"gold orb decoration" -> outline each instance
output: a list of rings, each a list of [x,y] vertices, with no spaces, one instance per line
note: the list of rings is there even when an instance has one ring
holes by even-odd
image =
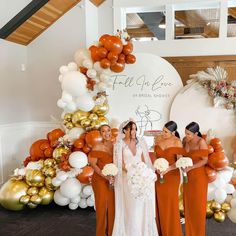
[[[19,202],[25,205],[27,205],[28,204],[30,200],[30,196],[29,195],[25,195],[21,197],[19,201],[21,201]]]
[[[27,190],[27,194],[30,196],[32,196],[38,194],[38,188],[36,187],[31,187]]]
[[[36,169],[32,170],[30,169],[26,171],[26,183],[31,186],[36,187],[40,187],[44,186],[44,183],[45,177],[41,171]]]
[[[68,122],[66,123],[65,124],[66,128],[68,129],[72,129],[74,126],[72,122]]]
[[[222,203],[221,206],[221,211],[225,213],[226,213],[231,209],[231,205],[230,204],[225,202],[226,203]]]
[[[210,208],[215,212],[217,212],[221,210],[221,206],[218,202],[214,201],[212,201]]]
[[[89,114],[89,112],[81,111],[82,110],[78,110],[75,112],[74,113],[72,117],[72,122],[74,125],[79,124],[80,124],[81,121],[87,118],[88,118]]]
[[[97,121],[92,121],[91,124],[90,128],[91,127],[93,129],[99,129],[100,125],[100,124],[99,120],[95,120]]]
[[[80,123],[83,129],[84,128],[85,128],[89,126],[91,122],[90,119],[86,118],[87,119],[83,119]]]
[[[0,204],[5,208],[11,210],[18,211],[23,209],[24,208],[24,204],[19,201],[21,197],[26,195],[27,194],[27,190],[29,186],[22,180],[18,180],[14,178],[11,178],[1,187],[0,192]]]
[[[52,178],[51,177],[47,177],[45,180],[45,185],[47,189],[51,190],[55,190],[59,187],[54,186],[52,183]]]
[[[108,119],[106,117],[102,116],[100,117],[98,118],[100,119],[98,119],[100,123],[100,127],[102,125],[108,125],[109,123]]]
[[[52,167],[51,167],[47,168],[47,170],[45,171],[45,175],[48,177],[52,177],[51,178],[56,176],[56,170]]]
[[[211,218],[214,214],[214,212],[210,207],[211,203],[210,205],[207,205],[206,208],[206,216],[207,218]]]
[[[97,105],[93,108],[92,113],[95,113],[99,116],[103,116],[107,114],[109,110],[109,107],[108,103],[105,103],[101,105]]]
[[[217,222],[221,223],[224,222],[226,216],[224,212],[219,211],[215,213],[214,214],[214,218]]]
[[[37,207],[37,206],[38,205],[31,202],[30,201],[27,205],[29,208],[33,209]]]
[[[42,205],[46,205],[50,204],[53,200],[54,194],[54,192],[49,190],[45,187],[42,187],[40,190],[38,195],[40,196],[42,200],[41,203]]]
[[[47,167],[51,167],[55,166],[56,162],[54,159],[50,158],[46,159],[44,162],[44,166]]]
[[[74,114],[70,113],[66,113],[64,116],[64,121],[70,122],[72,119],[72,115]]]
[[[94,121],[98,120],[98,115],[94,113],[91,113],[88,118],[92,121]]]
[[[39,195],[33,195],[32,197],[31,195],[30,202],[36,204],[37,204],[37,205],[41,203],[42,199]]]
[[[70,149],[67,147],[63,146],[61,147],[55,148],[53,152],[53,157],[58,164],[60,161],[60,157],[64,154],[66,154],[70,152]]]

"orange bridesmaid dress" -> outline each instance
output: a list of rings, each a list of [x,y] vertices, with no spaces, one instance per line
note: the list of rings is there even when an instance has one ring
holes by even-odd
[[[180,222],[179,203],[179,199],[178,195],[180,182],[180,174],[178,169],[176,169],[171,171],[164,175],[164,183],[160,184],[159,179],[156,182],[156,218],[158,231],[160,236],[182,236],[182,230]],[[169,162],[169,166],[175,163],[177,159],[177,154],[181,155],[185,152],[183,148],[175,147],[170,147],[164,150],[160,146],[156,145],[155,147],[155,151],[157,158],[164,158]]]
[[[113,226],[114,222],[115,210],[114,190],[110,189],[109,190],[109,185],[108,181],[101,176],[94,172],[92,179],[92,185],[95,197],[96,217],[96,236],[111,236],[112,234]],[[97,158],[97,163],[98,167],[102,170],[105,165],[111,163],[113,163],[113,159],[112,155],[111,155],[106,152],[102,151],[91,151],[89,154],[89,158]]]
[[[186,236],[205,236],[206,214],[207,194],[208,184],[208,180],[207,176],[205,172],[205,166],[204,166],[191,170],[187,173],[188,177],[188,183],[183,184],[183,192],[184,208],[185,218]],[[193,150],[188,152],[186,156],[191,157],[193,161],[193,164],[201,160],[201,157],[208,157],[208,150],[204,149],[200,150]]]

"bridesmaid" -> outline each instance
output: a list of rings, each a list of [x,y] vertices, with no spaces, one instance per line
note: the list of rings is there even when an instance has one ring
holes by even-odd
[[[109,125],[104,125],[100,127],[100,132],[102,137],[102,141],[93,147],[92,151],[89,154],[89,161],[94,170],[94,173],[92,179],[92,185],[95,197],[96,217],[96,236],[111,236],[113,228],[115,212],[114,194],[114,190],[109,188],[109,180],[114,183],[114,178],[105,176],[102,174],[102,170],[105,165],[113,162],[113,145],[111,141],[110,142],[111,136],[111,129]]]
[[[178,169],[176,168],[175,164],[178,155],[182,155],[184,150],[183,149],[182,144],[177,131],[177,125],[174,121],[170,121],[165,124],[161,137],[157,139],[154,150],[157,158],[165,158],[169,162],[169,166],[168,170],[164,172],[164,183],[161,184],[157,179],[156,184],[156,218],[158,231],[160,236],[182,236],[182,231],[180,221],[179,204],[179,200],[178,196],[180,181],[180,174]],[[161,173],[157,170],[158,174]]]
[[[186,152],[186,156],[192,158],[193,166],[185,169],[188,175],[188,183],[183,185],[184,212],[185,214],[186,236],[205,236],[206,212],[207,195],[208,181],[204,168],[207,163],[208,159],[208,147],[199,130],[199,125],[195,122],[191,122],[185,129],[185,137],[183,140],[183,144]]]

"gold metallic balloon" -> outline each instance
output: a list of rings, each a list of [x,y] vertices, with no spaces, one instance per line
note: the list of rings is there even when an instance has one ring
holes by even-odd
[[[37,204],[37,205],[41,203],[42,199],[39,195],[33,195],[32,197],[31,195],[30,202],[36,204]]]
[[[45,176],[46,170],[47,172],[48,167],[44,166],[41,170],[41,171]]]
[[[210,207],[211,203],[210,205],[207,205],[206,210],[206,216],[207,218],[211,218],[214,214],[214,212]]]
[[[21,197],[19,201],[21,201],[19,202],[25,205],[29,203],[30,197],[29,195],[25,195]]]
[[[180,214],[183,218],[184,216],[184,209],[183,200],[181,197],[179,200],[179,208]]]
[[[103,116],[107,114],[109,110],[109,106],[108,103],[105,103],[101,105],[97,105],[93,108],[92,112],[97,114],[99,116]]]
[[[27,194],[30,196],[32,196],[38,194],[38,188],[36,187],[31,187],[27,190]]]
[[[230,204],[225,202],[226,203],[222,203],[221,206],[221,211],[225,213],[226,213],[231,209],[231,205]]]
[[[59,187],[54,186],[52,183],[52,178],[51,177],[47,177],[45,180],[45,185],[47,189],[51,190],[55,190]]]
[[[44,162],[44,166],[47,167],[51,167],[55,166],[56,163],[54,159],[50,158],[46,159]]]
[[[99,120],[95,120],[97,121],[92,121],[91,124],[90,128],[91,127],[93,129],[99,129],[100,125],[100,124]]]
[[[26,195],[27,190],[29,186],[22,180],[18,180],[14,178],[11,178],[1,187],[0,192],[0,204],[5,208],[10,210],[14,210],[16,211],[21,210],[24,208],[24,204],[20,203],[20,201],[19,201],[22,196]]]
[[[51,167],[47,168],[47,170],[45,171],[45,175],[48,177],[52,177],[51,178],[56,176],[56,170],[52,167]]]
[[[94,113],[91,113],[88,118],[92,121],[94,121],[98,120],[98,115]]]
[[[31,186],[36,187],[40,187],[44,186],[44,183],[45,177],[41,171],[36,169],[34,170],[33,170],[30,169],[26,171],[26,183]]]
[[[84,119],[80,122],[80,123],[83,128],[85,128],[89,126],[91,122],[88,118]]]
[[[72,122],[68,122],[66,123],[65,124],[66,128],[68,129],[72,129],[74,126]]]
[[[72,119],[72,115],[74,114],[70,113],[66,113],[64,116],[64,120],[68,122],[70,122]]]
[[[109,123],[108,119],[106,117],[102,116],[98,118],[99,122],[100,122],[100,126],[103,125],[108,125]]]
[[[226,216],[225,213],[224,213],[220,211],[215,213],[214,214],[214,218],[216,221],[222,223],[220,222],[224,222]]]
[[[58,164],[60,161],[60,156],[61,158],[62,154],[66,154],[71,150],[68,148],[63,146],[61,147],[55,148],[53,152],[53,157]]]
[[[46,188],[47,187],[42,187],[39,192],[39,195],[42,199],[41,204],[43,205],[47,205],[51,203],[53,199],[54,195],[54,191],[51,191]]]
[[[38,205],[31,202],[30,201],[27,205],[29,208],[33,209],[37,207],[37,206]]]
[[[218,202],[214,201],[212,201],[211,206],[210,208],[215,212],[216,212],[220,211],[221,207],[221,206]]]
[[[88,118],[89,114],[89,112],[81,111],[82,110],[78,110],[75,112],[74,113],[72,117],[72,123],[75,125],[81,123],[79,122],[85,119]]]

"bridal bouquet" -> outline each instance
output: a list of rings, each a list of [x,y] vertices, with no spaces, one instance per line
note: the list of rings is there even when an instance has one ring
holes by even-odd
[[[143,200],[148,199],[150,198],[153,192],[154,183],[156,180],[156,175],[154,171],[150,168],[143,162],[135,162],[126,166],[127,170],[128,185],[130,186],[132,195],[137,199]]]
[[[183,182],[185,183],[189,182],[188,181],[187,173],[184,170],[185,168],[193,166],[193,163],[191,158],[187,157],[183,157],[179,158],[176,162],[176,167],[181,169],[183,174]]]
[[[160,175],[160,183],[164,183],[164,180],[162,172],[165,172],[169,167],[169,162],[164,158],[159,158],[155,160],[154,164],[154,168],[161,172]]]
[[[117,175],[118,171],[118,169],[115,164],[111,163],[110,163],[108,165],[107,163],[104,167],[103,166],[102,173],[104,176],[108,176],[113,177]],[[109,182],[109,188],[112,188],[110,189],[114,188],[114,186],[112,182],[110,180]]]

